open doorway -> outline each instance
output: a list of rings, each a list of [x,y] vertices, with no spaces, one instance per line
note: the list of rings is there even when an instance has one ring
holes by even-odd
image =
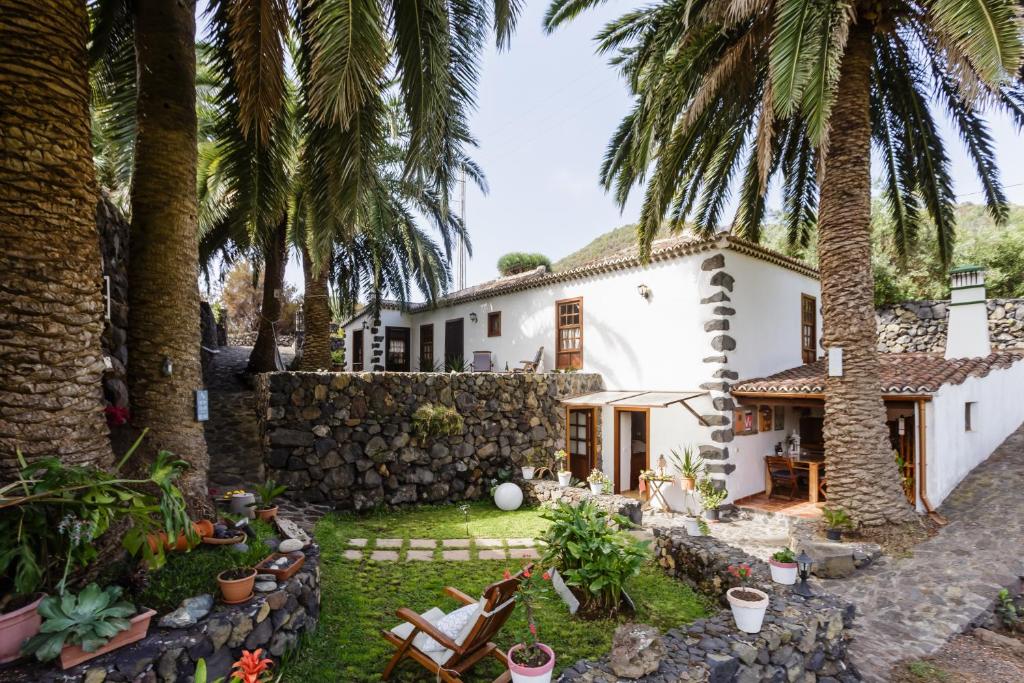
[[[648,409],[622,409],[616,408],[614,416],[615,426],[615,460],[614,489],[616,493],[639,491],[639,477],[642,470],[650,469],[650,414]]]

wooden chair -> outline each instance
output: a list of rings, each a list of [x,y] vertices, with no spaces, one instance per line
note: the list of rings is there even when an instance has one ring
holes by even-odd
[[[542,345],[536,353],[535,358],[531,361],[526,360],[520,361],[523,367],[514,369],[513,372],[529,372],[533,373],[537,372],[539,366],[543,356],[544,347]]]
[[[769,498],[773,497],[782,486],[788,486],[790,493],[789,498],[792,500],[796,498],[799,483],[799,479],[796,471],[790,458],[783,456],[766,456],[765,460],[769,475],[771,479],[772,488]]]
[[[403,623],[389,630],[382,630],[383,637],[397,649],[382,675],[382,680],[388,680],[399,663],[406,658],[413,659],[443,683],[455,683],[463,681],[463,675],[484,658],[492,657],[507,667],[507,655],[490,640],[500,631],[516,606],[514,597],[521,579],[520,574],[488,586],[479,601],[452,587],[446,587],[443,592],[465,605],[479,604],[479,611],[454,640],[435,628],[436,622],[446,615],[443,611],[435,607],[421,614],[407,608],[401,608],[396,613]],[[432,638],[445,649],[426,651],[420,649],[429,643]],[[507,670],[493,682],[506,683],[512,679]]]

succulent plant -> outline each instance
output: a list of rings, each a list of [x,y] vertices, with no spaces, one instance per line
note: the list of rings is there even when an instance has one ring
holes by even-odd
[[[80,594],[66,593],[62,596],[48,596],[40,603],[38,610],[44,619],[39,634],[28,640],[23,649],[25,654],[33,654],[41,661],[47,661],[57,658],[65,645],[80,645],[85,652],[94,652],[108,642],[114,635],[130,627],[130,617],[136,614],[136,607],[131,603],[121,599],[122,589],[116,585],[101,589],[96,583],[90,583]]]

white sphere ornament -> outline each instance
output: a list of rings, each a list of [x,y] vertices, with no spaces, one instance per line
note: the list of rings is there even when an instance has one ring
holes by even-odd
[[[508,482],[500,485],[496,488],[494,495],[495,504],[502,510],[507,511],[512,511],[517,509],[522,505],[523,499],[523,493],[519,486],[514,483]]]

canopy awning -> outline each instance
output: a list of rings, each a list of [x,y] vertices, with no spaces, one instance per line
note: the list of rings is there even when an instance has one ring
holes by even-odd
[[[561,400],[562,404],[571,407],[597,407],[609,405],[622,408],[643,408],[666,407],[673,404],[678,403],[695,416],[701,424],[708,425],[698,412],[693,409],[687,402],[710,393],[706,391],[670,392],[665,391],[601,391]]]

